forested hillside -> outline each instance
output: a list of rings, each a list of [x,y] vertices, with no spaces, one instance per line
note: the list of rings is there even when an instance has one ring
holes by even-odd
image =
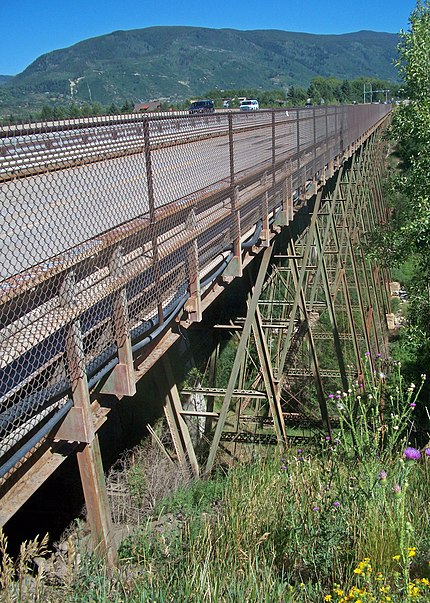
[[[41,56],[21,73],[2,85],[0,91],[0,111],[4,114],[18,110],[39,108],[45,104],[84,103],[123,103],[127,98],[135,101],[155,98],[186,99],[212,89],[256,88],[266,90],[273,88],[284,89],[290,86],[308,86],[312,78],[318,76],[351,79],[362,76],[394,81],[397,77],[394,61],[398,36],[394,34],[365,31],[341,35],[315,35],[272,30],[243,31],[228,29],[213,29],[189,27],[154,27],[139,30],[121,31],[83,41],[68,48],[57,50]]]

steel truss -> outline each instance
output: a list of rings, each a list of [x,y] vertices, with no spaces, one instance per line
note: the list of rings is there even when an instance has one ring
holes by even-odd
[[[211,399],[210,412],[190,414],[204,416],[209,425],[217,422],[212,434],[206,427],[205,436],[209,438],[209,450],[204,470],[207,474],[212,470],[218,451],[230,444],[227,453],[236,455],[240,444],[277,444],[281,450],[299,437],[293,426],[315,430],[332,438],[332,427],[337,425],[337,409],[329,394],[333,392],[344,392],[361,384],[365,367],[372,378],[376,359],[387,350],[387,315],[390,311],[388,273],[369,262],[365,255],[365,233],[387,219],[381,185],[384,169],[385,144],[379,131],[372,134],[307,203],[264,251],[256,280],[249,295],[245,319],[214,327],[229,329],[238,339],[233,363],[229,371],[229,382],[221,386],[213,378],[217,368],[212,368],[210,383],[185,390],[184,395],[199,394]],[[213,363],[217,363],[218,351],[214,351]],[[179,410],[179,414],[186,417],[187,411]]]
[[[270,154],[261,142],[259,156],[241,140],[250,128],[233,128],[232,117],[215,117],[219,131],[206,133],[207,119],[194,138],[172,136],[170,120],[167,129],[151,127],[146,119],[129,149],[129,129],[123,147],[107,142],[102,155],[80,154],[71,133],[63,151],[51,148],[56,139],[46,138],[48,156],[40,147],[39,135],[31,131],[23,149],[31,155],[18,170],[8,142],[3,148],[8,163],[2,177],[14,213],[16,187],[43,189],[41,182],[56,182],[53,199],[62,177],[75,186],[75,164],[97,191],[101,172],[107,189],[120,187],[103,160],[134,157],[131,174],[144,172],[145,211],[133,207],[112,226],[102,221],[95,235],[85,231],[81,236],[89,245],[74,244],[69,255],[40,249],[40,255],[17,255],[11,242],[8,254],[10,264],[2,290],[4,326],[3,382],[5,448],[0,482],[0,522],[2,526],[67,457],[76,451],[94,544],[115,565],[116,557],[97,431],[110,410],[102,405],[104,395],[134,396],[137,381],[153,367],[159,372],[164,408],[180,470],[197,475],[210,472],[221,447],[234,456],[240,443],[275,443],[280,449],[295,441],[288,424],[322,429],[331,435],[332,409],[327,406],[327,394],[335,383],[344,390],[354,378],[361,379],[363,353],[369,352],[370,363],[386,345],[385,313],[390,309],[386,274],[365,261],[362,237],[369,228],[387,217],[382,198],[383,144],[378,133],[389,111],[384,107],[296,110],[296,117],[261,113],[256,129],[261,137],[270,130]],[[208,380],[200,394],[210,400],[205,411],[185,409],[169,361],[169,350],[178,338],[179,315],[188,325],[198,320],[231,279],[239,277],[250,264],[260,263],[244,320],[226,327],[237,332],[238,343],[227,383],[217,383],[218,351],[212,355]],[[193,141],[196,160],[201,154],[199,144],[214,136],[228,138],[221,177],[202,173],[181,198],[176,190],[177,171],[172,168],[163,187],[155,186],[171,152],[181,166],[179,149]],[[204,468],[200,466],[189,426],[203,417],[205,424],[203,436],[210,445]],[[86,226],[99,218],[95,213],[86,216]],[[110,134],[115,142],[120,134],[116,125]],[[188,116],[177,122],[178,131],[188,121]],[[33,373],[27,375],[26,353]],[[60,178],[45,178],[45,171]],[[116,210],[124,205],[119,195]]]

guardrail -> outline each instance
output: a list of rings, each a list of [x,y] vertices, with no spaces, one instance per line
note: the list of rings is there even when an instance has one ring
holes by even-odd
[[[134,392],[133,356],[150,344],[182,310],[192,320],[200,320],[204,295],[227,266],[230,275],[241,275],[243,252],[259,242],[267,246],[273,221],[284,224],[293,218],[293,203],[310,193],[349,155],[391,110],[388,105],[360,105],[191,116],[132,116],[76,120],[3,128],[0,133],[0,314],[0,480],[6,480],[71,409],[80,383],[86,380],[90,389],[111,373],[102,391],[120,396]]]

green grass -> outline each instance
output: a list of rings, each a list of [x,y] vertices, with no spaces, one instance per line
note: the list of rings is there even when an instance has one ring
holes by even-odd
[[[160,515],[168,513],[180,513],[189,517],[194,515],[203,513],[211,510],[211,506],[215,504],[223,497],[226,486],[226,482],[223,476],[219,476],[207,481],[199,480],[192,482],[189,486],[179,488],[171,495],[163,499],[155,506],[154,515]]]
[[[136,572],[128,589],[127,601],[167,602],[186,601],[198,603],[207,601],[290,602],[321,602],[339,583],[346,592],[362,583],[363,577],[353,572],[365,558],[370,558],[375,576],[380,571],[384,581],[366,584],[369,594],[382,585],[391,589],[393,602],[409,601],[403,589],[405,578],[402,563],[406,564],[406,577],[430,578],[428,571],[430,535],[429,494],[430,458],[406,465],[399,454],[383,465],[374,457],[360,464],[350,462],[342,450],[330,445],[324,450],[308,449],[291,451],[282,459],[275,455],[250,465],[234,467],[224,479],[221,513],[205,513],[200,505],[194,506],[179,496],[165,505],[171,510],[194,509],[194,513],[173,529],[157,532],[145,527],[124,543],[121,549],[123,567]],[[208,501],[213,487],[210,482],[203,482],[195,492],[209,488]],[[417,554],[409,560],[407,551],[416,546]],[[385,480],[378,480],[378,473],[383,469],[388,473]],[[77,600],[88,600],[91,594],[85,590]],[[401,484],[399,494],[392,489]],[[401,555],[400,563],[392,558]],[[100,593],[100,583],[98,579],[96,585]]]
[[[71,602],[210,603],[316,603],[321,602],[429,603],[430,597],[430,459],[423,447],[420,460],[405,460],[404,450],[419,398],[420,387],[405,383],[396,369],[389,384],[381,374],[373,385],[337,394],[340,426],[333,443],[323,438],[298,448],[292,447],[282,455],[273,449],[251,463],[238,464],[225,473],[220,472],[211,480],[194,481],[188,489],[181,488],[158,503],[151,518],[121,544],[119,569],[109,572],[95,555],[84,554],[75,570],[69,572],[69,582],[55,585],[41,579],[38,592],[39,600]]]

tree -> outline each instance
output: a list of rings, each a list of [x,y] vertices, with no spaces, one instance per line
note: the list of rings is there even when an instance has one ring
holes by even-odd
[[[351,84],[349,80],[343,80],[340,89],[342,102],[346,102],[351,100],[352,94],[352,88]]]
[[[408,242],[409,248],[419,252],[428,269],[430,265],[430,70],[430,0],[418,0],[416,9],[411,14],[409,31],[402,33],[399,48],[399,59],[398,64],[410,101],[396,113],[393,124],[393,133],[399,141],[399,148],[407,167],[405,174],[397,181],[398,188],[407,197],[406,220],[400,232]]]
[[[120,110],[118,106],[114,103],[112,103],[109,108],[108,110],[108,114],[111,115],[116,115],[120,114]]]
[[[430,362],[430,155],[430,0],[418,0],[417,5],[410,17],[410,29],[401,33],[398,65],[407,93],[409,101],[394,114],[392,130],[393,137],[398,140],[398,148],[404,162],[404,169],[396,179],[394,188],[396,195],[400,196],[401,202],[396,204],[389,234],[382,232],[382,239],[385,243],[380,251],[387,257],[390,250],[393,257],[400,257],[404,262],[413,258],[414,270],[409,291],[409,326],[406,332],[405,343],[403,350],[415,372],[427,372]]]
[[[78,118],[81,116],[81,112],[79,107],[77,104],[73,103],[72,103],[69,108],[68,113],[70,118]]]
[[[301,87],[297,87],[291,86],[287,94],[288,103],[292,105],[302,104],[307,98],[307,90]]]
[[[102,115],[103,113],[103,108],[100,103],[96,102],[93,102],[91,106],[91,114],[94,116]]]
[[[134,104],[130,102],[132,101],[126,100],[121,108],[121,113],[125,114],[133,112],[134,106]]]
[[[62,106],[54,106],[53,111],[53,119],[55,120],[59,120],[64,119],[67,117],[67,113],[66,109]]]
[[[44,105],[41,112],[40,117],[41,121],[51,121],[53,118],[53,111],[52,107],[45,105]]]

